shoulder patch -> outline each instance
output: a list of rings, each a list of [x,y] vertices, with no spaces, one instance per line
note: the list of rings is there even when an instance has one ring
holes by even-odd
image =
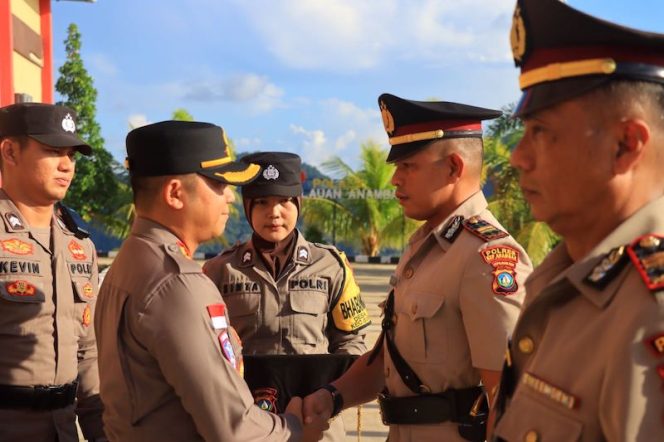
[[[655,292],[664,289],[664,236],[649,234],[638,238],[627,248],[627,252],[631,260],[650,291]]]
[[[371,324],[371,321],[368,312],[360,294],[360,289],[354,278],[354,274],[346,256],[343,252],[333,248],[332,253],[339,261],[343,268],[344,278],[340,294],[339,294],[332,310],[332,318],[335,326],[338,330],[346,332],[355,332]]]
[[[584,279],[585,283],[594,287],[600,290],[604,289],[620,272],[628,261],[625,246],[621,246],[613,249],[606,254]]]
[[[519,251],[511,246],[503,245],[485,248],[479,252],[485,262],[493,267],[493,271],[494,279],[492,283],[492,289],[495,295],[508,295],[514,293],[518,290],[518,285],[516,277],[516,267],[519,260]]]
[[[460,227],[461,227],[464,217],[460,215],[457,215],[450,219],[441,232],[441,237],[451,243],[455,241],[461,231]]]
[[[471,233],[478,237],[486,242],[497,239],[509,236],[508,233],[492,225],[478,216],[474,216],[463,221],[463,227]]]

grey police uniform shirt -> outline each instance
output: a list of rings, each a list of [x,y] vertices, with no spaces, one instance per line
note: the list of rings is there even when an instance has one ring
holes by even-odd
[[[292,259],[286,265],[280,277],[275,281],[250,241],[218,256],[205,263],[204,272],[215,282],[228,306],[231,322],[242,339],[244,354],[339,354],[362,355],[366,350],[362,328],[369,324],[369,318],[351,269],[343,255],[333,247],[308,242],[298,231]]]
[[[615,229],[583,259],[572,263],[563,242],[556,247],[530,277],[526,284],[527,296],[523,313],[515,329],[511,346],[511,366],[516,382],[516,389],[496,427],[495,434],[505,440],[554,441],[664,441],[664,198],[659,198],[641,209]],[[660,287],[648,289],[650,283]]]
[[[98,289],[98,273],[96,252],[91,240],[76,238],[55,215],[51,227],[51,244],[41,242],[4,191],[0,189],[0,328],[0,384],[18,386],[47,386],[68,384],[78,380],[77,407],[80,423],[85,435],[89,438],[103,436],[96,349],[94,331],[91,323]],[[0,440],[24,440],[26,434],[34,434],[34,427],[41,427],[46,435],[56,431],[62,441],[78,440],[74,426],[75,416],[72,406],[62,410],[37,413],[31,410],[0,409]]]
[[[393,337],[400,354],[433,394],[452,388],[459,389],[480,385],[480,369],[500,371],[508,339],[517,320],[525,292],[523,283],[532,270],[530,260],[521,246],[503,231],[499,223],[487,209],[487,203],[482,192],[477,192],[458,207],[453,214],[432,230],[422,226],[411,238],[406,250],[401,258],[392,281],[395,295]],[[457,423],[449,422],[430,425],[390,425],[389,441],[464,441],[458,434]],[[403,382],[390,357],[388,350],[384,347],[384,375],[387,389],[392,396],[402,397],[416,395]]]
[[[98,341],[102,399],[105,405],[104,420],[106,430],[110,440],[127,441],[210,441],[299,440],[301,427],[295,416],[267,413],[255,406],[252,396],[241,374],[241,348],[237,337],[229,325],[224,303],[218,290],[202,272],[200,265],[185,255],[183,244],[165,227],[144,218],[137,218],[130,236],[124,243],[104,281],[99,296],[95,327]]]

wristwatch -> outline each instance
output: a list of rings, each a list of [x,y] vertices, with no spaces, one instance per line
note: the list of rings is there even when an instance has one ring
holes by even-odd
[[[326,384],[320,388],[327,390],[331,394],[333,402],[333,409],[331,417],[335,417],[342,411],[343,407],[343,398],[341,394],[337,388],[331,384]]]

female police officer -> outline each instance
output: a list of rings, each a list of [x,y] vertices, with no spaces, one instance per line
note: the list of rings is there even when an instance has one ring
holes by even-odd
[[[242,338],[244,355],[291,355],[334,354],[359,355],[365,352],[364,335],[357,332],[369,323],[369,317],[360,297],[360,292],[344,255],[332,246],[308,242],[295,227],[301,206],[302,188],[300,177],[301,158],[296,154],[277,152],[263,152],[245,156],[242,161],[261,165],[263,171],[255,181],[242,188],[244,212],[253,230],[252,239],[223,253],[206,263],[204,271],[215,282],[227,303],[231,322]],[[343,426],[340,420],[332,424],[326,440],[343,439]],[[264,406],[269,395],[277,395],[282,392],[267,389],[260,392],[254,391],[256,399]]]

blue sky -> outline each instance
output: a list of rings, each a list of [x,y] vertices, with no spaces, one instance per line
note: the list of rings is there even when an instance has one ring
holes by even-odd
[[[124,139],[131,126],[169,119],[174,109],[185,108],[198,120],[223,125],[239,151],[284,150],[299,153],[305,160],[316,165],[335,154],[356,167],[360,144],[370,139],[388,146],[375,99],[385,91],[410,99],[439,99],[495,108],[518,100],[517,70],[513,67],[508,42],[513,0],[98,0],[93,4],[68,1],[53,1],[54,81],[65,58],[63,43],[69,23],[77,23],[82,34],[82,56],[98,90],[97,115],[108,150],[120,161],[125,160]],[[568,4],[591,14],[637,28],[664,33],[664,5],[661,0],[568,0]]]

